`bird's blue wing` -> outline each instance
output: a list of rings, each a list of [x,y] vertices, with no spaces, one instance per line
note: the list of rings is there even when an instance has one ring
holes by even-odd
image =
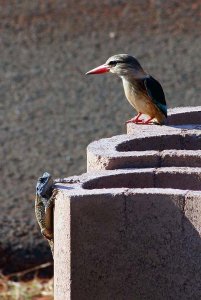
[[[167,106],[166,104],[164,92],[160,83],[151,76],[144,78],[144,84],[146,88],[147,92],[149,96],[157,107],[158,107],[163,114],[167,117]]]

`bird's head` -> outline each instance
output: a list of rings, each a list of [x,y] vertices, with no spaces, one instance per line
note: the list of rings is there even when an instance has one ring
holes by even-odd
[[[137,60],[136,58],[127,54],[116,54],[118,55],[111,56],[106,62],[106,63],[87,72],[86,75],[93,74],[99,74],[109,72],[116,74],[121,77],[128,76],[135,76],[136,78],[141,76],[145,74],[140,64]]]

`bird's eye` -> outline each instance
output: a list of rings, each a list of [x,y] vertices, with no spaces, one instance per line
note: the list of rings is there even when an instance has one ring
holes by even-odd
[[[113,67],[116,66],[117,62],[118,61],[111,61],[110,60],[109,65]]]

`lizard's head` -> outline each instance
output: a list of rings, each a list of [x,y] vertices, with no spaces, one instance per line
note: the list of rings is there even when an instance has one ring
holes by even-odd
[[[52,192],[52,188],[53,184],[54,183],[51,175],[47,172],[46,172],[40,177],[39,178],[36,187],[36,192],[39,196],[43,198],[47,198],[51,197]]]

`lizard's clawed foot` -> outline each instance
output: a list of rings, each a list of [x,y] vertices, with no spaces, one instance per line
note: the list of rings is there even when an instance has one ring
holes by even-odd
[[[43,229],[42,228],[41,233],[46,239],[51,240],[53,239],[53,232],[52,232],[47,229]]]

